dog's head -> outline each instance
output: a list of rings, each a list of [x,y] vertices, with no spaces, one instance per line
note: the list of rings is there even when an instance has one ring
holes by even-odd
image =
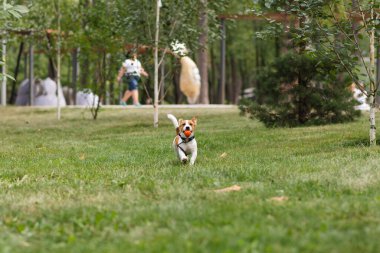
[[[186,131],[190,131],[191,133],[190,137],[191,136],[194,136],[195,129],[197,124],[197,120],[194,116],[191,120],[187,120],[179,119],[178,121],[179,125],[178,129],[181,136],[185,136],[184,132]],[[187,137],[189,137],[188,135]]]

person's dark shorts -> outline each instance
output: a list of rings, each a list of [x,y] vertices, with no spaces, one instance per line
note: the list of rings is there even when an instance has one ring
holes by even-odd
[[[140,79],[140,77],[135,75],[129,75],[131,76],[127,76],[128,90],[133,91],[131,90],[136,90],[138,86],[138,82]]]

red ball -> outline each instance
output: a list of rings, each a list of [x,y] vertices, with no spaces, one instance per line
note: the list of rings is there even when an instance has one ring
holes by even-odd
[[[187,131],[184,131],[185,136],[188,137],[191,135],[191,131],[189,130],[185,130]]]

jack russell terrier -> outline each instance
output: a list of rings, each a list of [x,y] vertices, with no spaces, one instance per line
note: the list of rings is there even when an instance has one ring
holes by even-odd
[[[168,114],[167,117],[171,120],[173,124],[176,129],[176,136],[173,142],[173,148],[179,159],[183,164],[187,163],[188,159],[187,155],[191,155],[190,165],[193,165],[197,157],[197,143],[195,139],[194,133],[197,122],[197,120],[194,116],[191,120],[185,120],[181,119],[177,120],[175,116],[171,114]]]

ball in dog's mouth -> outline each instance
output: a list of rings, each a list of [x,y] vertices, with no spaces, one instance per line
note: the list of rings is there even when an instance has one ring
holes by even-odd
[[[184,131],[185,136],[188,137],[191,135],[191,131],[189,130],[185,130],[187,131]]]

